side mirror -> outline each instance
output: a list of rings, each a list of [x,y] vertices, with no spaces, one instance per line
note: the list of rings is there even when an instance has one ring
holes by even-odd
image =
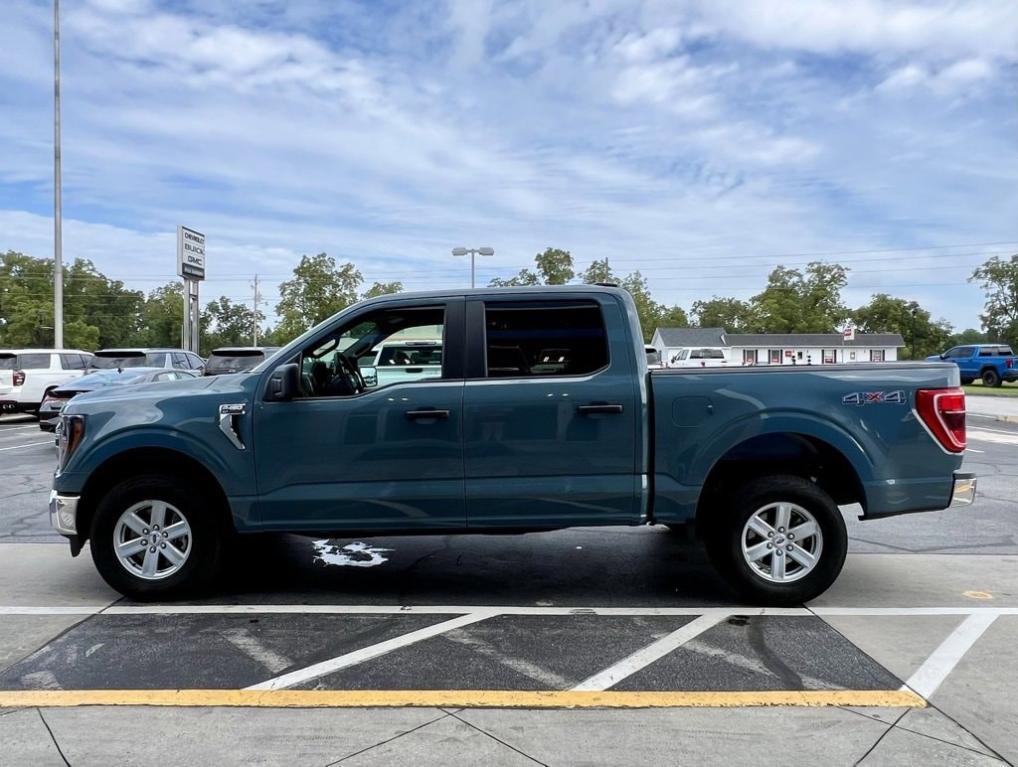
[[[275,369],[269,378],[266,395],[267,401],[289,401],[300,394],[300,370],[297,363],[289,363],[280,366]]]

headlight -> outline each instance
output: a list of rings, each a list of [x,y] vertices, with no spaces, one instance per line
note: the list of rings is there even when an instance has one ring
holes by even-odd
[[[58,471],[63,470],[71,456],[80,444],[85,434],[85,417],[81,415],[63,415],[60,419],[58,430],[59,445],[58,462]]]

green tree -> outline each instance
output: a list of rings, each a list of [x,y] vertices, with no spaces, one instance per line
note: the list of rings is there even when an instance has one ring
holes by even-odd
[[[508,278],[494,278],[489,283],[489,287],[505,287],[532,286],[541,284],[541,278],[531,270],[524,268],[515,276]]]
[[[691,308],[692,313],[698,327],[720,327],[731,333],[748,333],[757,332],[759,325],[759,321],[752,306],[748,302],[733,298],[724,298],[716,296],[708,300],[699,300],[694,302]]]
[[[137,337],[137,345],[157,347],[179,347],[182,341],[183,307],[183,285],[179,282],[170,282],[150,292],[143,306],[143,328]]]
[[[606,283],[618,283],[619,281],[611,269],[607,256],[606,258],[593,261],[582,274],[582,281],[587,284]]]
[[[802,271],[779,266],[770,273],[766,288],[751,300],[751,306],[759,318],[762,331],[776,333],[832,332],[847,319],[850,311],[841,303],[840,292],[847,282],[847,269],[840,265],[813,261]]]
[[[987,334],[979,330],[973,328],[969,328],[957,333],[951,335],[946,342],[945,349],[961,345],[966,345],[986,343],[991,342]]]
[[[398,281],[384,283],[375,281],[369,289],[365,291],[362,297],[367,299],[385,295],[401,293],[403,290],[403,286],[402,282]]]
[[[992,341],[1004,341],[1014,345],[1018,344],[1018,254],[1006,259],[995,256],[973,271],[970,281],[978,281],[986,295],[984,310],[980,317],[984,327]]]
[[[264,321],[265,317],[260,311],[256,312],[242,303],[235,303],[224,296],[208,303],[201,316],[201,354],[206,355],[214,349],[227,346],[251,346],[254,327]]]
[[[537,269],[543,279],[544,284],[551,285],[559,285],[569,283],[575,276],[573,260],[570,252],[562,249],[548,247],[544,252],[536,255],[535,262]]]
[[[624,277],[618,284],[632,295],[640,322],[645,343],[650,341],[656,328],[661,327],[686,327],[689,323],[685,311],[679,306],[667,306],[656,301],[651,296],[648,283],[638,270]]]
[[[929,312],[921,308],[917,302],[894,297],[884,293],[874,294],[869,303],[853,312],[853,318],[857,328],[866,333],[900,333],[906,343],[902,358],[919,359],[940,352],[946,348],[951,331],[950,325],[945,321],[933,321]]]
[[[315,256],[303,256],[300,263],[293,270],[294,277],[279,286],[281,301],[276,305],[280,321],[277,330],[287,337],[294,337],[358,300],[358,292],[363,277],[352,263],[337,264],[335,259],[323,252]]]

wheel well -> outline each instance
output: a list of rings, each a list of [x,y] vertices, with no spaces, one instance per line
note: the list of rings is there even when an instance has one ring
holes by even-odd
[[[87,540],[95,510],[103,497],[115,484],[132,477],[148,474],[169,476],[185,480],[194,491],[205,494],[220,517],[220,521],[232,529],[233,521],[228,500],[219,482],[207,468],[194,459],[172,449],[160,448],[137,448],[120,453],[108,459],[90,474],[79,499],[77,524],[79,544]]]
[[[979,376],[984,374],[985,372],[990,371],[997,372],[996,367],[992,365],[984,365],[980,370]]]
[[[811,436],[794,433],[778,433],[757,436],[736,445],[714,464],[706,479],[701,492],[696,515],[697,532],[702,532],[707,518],[706,510],[728,489],[757,477],[781,474],[795,475],[814,482],[829,494],[838,505],[858,503],[865,507],[865,493],[857,472],[845,456],[829,443]]]

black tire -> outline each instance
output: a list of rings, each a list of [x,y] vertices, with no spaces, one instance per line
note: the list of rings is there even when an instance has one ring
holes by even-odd
[[[726,581],[751,603],[772,606],[783,606],[800,604],[821,595],[838,577],[845,561],[848,540],[847,531],[841,512],[830,496],[815,484],[797,476],[779,475],[757,478],[721,497],[714,507],[706,510],[705,543],[711,561]],[[747,523],[756,512],[769,504],[782,501],[793,503],[811,513],[819,527],[822,537],[819,559],[810,571],[797,580],[783,583],[771,582],[752,568],[743,555],[742,536]]]
[[[975,379],[971,378],[967,378],[963,377],[960,382],[964,385],[969,385],[973,383]]]
[[[125,596],[142,601],[150,601],[175,598],[199,591],[213,579],[219,569],[224,531],[216,510],[199,492],[187,492],[185,484],[170,476],[152,474],[125,480],[108,491],[98,504],[91,526],[90,545],[93,560],[99,573],[110,586]],[[158,580],[149,580],[131,572],[120,561],[114,549],[114,533],[117,523],[124,511],[143,501],[161,501],[172,505],[185,519],[191,530],[190,550],[186,559],[177,571]]]
[[[982,371],[981,378],[984,386],[991,387],[1000,387],[1002,382],[1000,376],[996,370],[990,369]]]

